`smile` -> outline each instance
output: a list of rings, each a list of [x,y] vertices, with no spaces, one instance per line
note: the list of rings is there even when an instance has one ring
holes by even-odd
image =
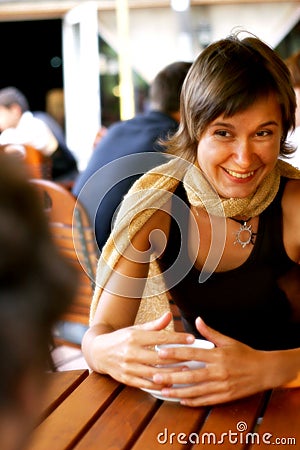
[[[227,169],[224,170],[230,175],[236,178],[243,179],[245,179],[254,175],[254,171],[253,171],[246,173],[241,173],[235,172],[231,170]]]

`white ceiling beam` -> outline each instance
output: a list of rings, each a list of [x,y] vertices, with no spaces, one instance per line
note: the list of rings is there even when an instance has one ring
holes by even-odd
[[[71,9],[82,3],[82,0],[59,0],[21,1],[6,1],[2,2],[0,1],[0,21],[32,20],[61,18]],[[198,0],[191,0],[190,2],[191,6],[204,5],[248,4],[267,3],[281,3],[283,0]],[[128,0],[128,5],[130,9],[158,8],[170,6],[170,0]],[[96,3],[99,11],[112,10],[116,8],[116,0],[98,0]],[[289,3],[299,3],[299,0],[289,0]]]

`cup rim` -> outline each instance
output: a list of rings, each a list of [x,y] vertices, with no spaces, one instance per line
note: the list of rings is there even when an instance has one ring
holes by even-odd
[[[169,343],[171,344],[156,344],[155,346],[155,350],[158,351],[159,349],[168,348],[185,347],[198,348],[207,349],[211,349],[215,347],[215,345],[210,341],[203,339],[195,339],[195,341],[191,344],[176,344]]]

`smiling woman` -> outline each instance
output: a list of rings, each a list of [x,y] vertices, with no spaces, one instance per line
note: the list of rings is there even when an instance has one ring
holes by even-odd
[[[164,397],[177,398],[185,405],[196,406],[220,403],[286,384],[292,380],[299,385],[300,364],[300,323],[293,313],[293,292],[282,288],[281,279],[289,279],[288,274],[296,268],[300,259],[300,171],[280,159],[294,151],[286,142],[287,134],[295,125],[295,96],[288,69],[278,55],[257,37],[236,34],[209,45],[196,59],[186,77],[181,94],[181,121],[178,131],[164,143],[168,152],[174,156],[167,163],[152,170],[139,179],[125,197],[110,237],[99,260],[97,282],[91,309],[91,325],[83,340],[83,352],[93,370],[109,374],[121,382],[144,389],[161,390]],[[186,333],[170,331],[171,313],[162,314],[157,302],[168,290],[179,309]],[[156,353],[151,347],[161,344],[184,344],[203,337],[216,345],[210,349],[172,347]],[[194,370],[167,369],[170,360],[179,362],[188,359],[204,362],[205,366]],[[187,387],[171,388],[174,384],[193,384]]]

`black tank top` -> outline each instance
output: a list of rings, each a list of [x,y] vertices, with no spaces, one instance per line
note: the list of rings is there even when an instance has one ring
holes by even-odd
[[[289,271],[299,266],[289,259],[284,249],[282,235],[282,221],[281,200],[286,180],[282,179],[279,191],[271,205],[260,215],[258,230],[253,249],[247,261],[237,268],[224,272],[213,272],[205,282],[199,283],[199,272],[193,265],[187,272],[185,276],[177,277],[180,264],[179,252],[185,252],[182,266],[183,270],[188,257],[185,251],[187,247],[187,234],[189,215],[189,208],[183,208],[179,206],[177,201],[172,200],[172,216],[169,239],[164,253],[160,261],[161,270],[165,272],[166,281],[168,286],[172,286],[175,278],[183,278],[171,288],[170,292],[181,313],[183,323],[186,331],[193,333],[197,337],[201,337],[195,326],[195,319],[200,315],[209,326],[224,334],[247,344],[257,349],[270,350],[300,347],[300,324],[293,321],[291,305],[285,294],[278,286],[278,279]],[[184,186],[180,183],[174,194],[182,200],[185,205],[189,205]],[[181,235],[178,224],[178,217],[180,217],[180,229],[183,230]],[[169,270],[177,265],[177,270]]]

